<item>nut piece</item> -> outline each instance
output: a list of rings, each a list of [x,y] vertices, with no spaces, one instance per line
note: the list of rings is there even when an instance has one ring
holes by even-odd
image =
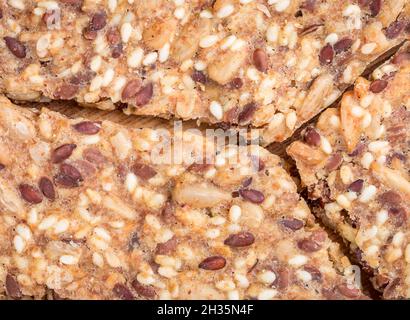
[[[173,194],[173,199],[177,202],[181,204],[185,204],[191,206],[195,208],[206,208],[213,207],[217,206],[223,202],[231,201],[231,194],[227,192],[223,191],[212,185],[208,183],[200,183],[192,184],[183,182],[176,185]]]

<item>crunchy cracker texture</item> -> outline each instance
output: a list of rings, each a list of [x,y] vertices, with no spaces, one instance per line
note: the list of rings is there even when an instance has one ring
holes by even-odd
[[[188,132],[166,137],[153,129],[128,130],[107,121],[91,122],[81,119],[69,119],[45,109],[38,113],[12,105],[6,98],[1,98],[0,119],[0,252],[0,290],[12,298],[33,297],[37,299],[45,297],[76,299],[354,299],[365,298],[354,280],[354,272],[348,260],[315,222],[306,204],[296,192],[296,186],[281,165],[280,159],[263,148],[227,146],[217,151],[214,143]],[[176,145],[182,141],[191,148],[183,151],[185,162],[179,165],[155,164],[149,155],[162,143]],[[202,165],[197,162],[204,142],[215,157],[214,164]],[[242,152],[239,163],[230,161]]]
[[[73,99],[84,105],[112,109],[126,106],[125,113],[131,114],[190,119],[235,126],[251,126],[259,128],[264,144],[286,139],[301,125],[336,100],[343,90],[359,76],[368,64],[408,36],[406,0],[339,1],[293,0],[198,0],[184,1],[148,0],[136,1],[114,0],[92,1],[84,0],[41,1],[1,0],[0,40],[0,90],[15,100]]]
[[[370,81],[360,78],[356,82],[354,90],[344,94],[340,108],[332,108],[325,111],[320,117],[315,127],[308,127],[304,133],[304,141],[296,141],[288,148],[288,152],[296,161],[303,182],[308,188],[310,197],[318,206],[318,213],[321,219],[340,233],[364,267],[373,277],[374,287],[383,292],[383,297],[387,299],[410,298],[410,233],[409,229],[410,199],[409,161],[410,133],[410,50],[407,42],[393,58],[374,71]]]

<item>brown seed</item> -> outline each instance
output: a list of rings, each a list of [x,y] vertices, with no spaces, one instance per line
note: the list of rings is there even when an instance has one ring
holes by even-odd
[[[277,288],[282,290],[288,287],[290,282],[291,282],[291,272],[288,268],[284,267],[282,267],[277,270],[274,271],[275,275],[276,273],[276,278],[272,285]]]
[[[374,93],[379,93],[384,90],[387,86],[388,82],[385,80],[381,80],[379,79],[372,82],[369,87],[369,90]]]
[[[338,54],[342,52],[344,52],[350,49],[353,43],[353,41],[351,38],[347,37],[345,37],[336,42],[333,47],[335,51],[336,54]]]
[[[136,96],[141,87],[141,80],[137,78],[138,79],[133,79],[128,82],[124,88],[122,92],[122,100],[125,101]]]
[[[131,251],[135,248],[139,247],[140,243],[139,238],[139,236],[137,232],[134,232],[131,236],[131,237],[128,244],[128,250]]]
[[[41,191],[45,197],[52,201],[54,201],[56,196],[54,187],[52,182],[49,178],[45,177],[42,177],[39,182],[39,187]]]
[[[224,257],[220,256],[212,256],[205,259],[200,263],[198,267],[205,270],[219,270],[225,267],[226,263],[226,259]]]
[[[262,203],[265,199],[264,194],[259,191],[252,189],[240,189],[239,192],[240,196],[244,199],[250,202],[258,204]]]
[[[0,19],[4,18],[3,17],[3,12],[1,8],[0,9]]]
[[[3,38],[5,39],[4,40],[6,44],[6,45],[12,54],[18,58],[25,58],[26,56],[26,48],[20,41],[15,38],[7,36]]]
[[[401,195],[396,192],[392,190],[389,190],[380,195],[378,198],[379,201],[383,206],[392,207],[396,206],[400,204],[402,200]]]
[[[265,169],[266,166],[264,161],[260,158],[254,155],[251,155],[250,157],[252,166],[255,170],[259,172]]]
[[[292,230],[295,231],[300,229],[304,226],[304,222],[301,220],[293,218],[289,218],[291,219],[285,219],[279,222],[287,228]]]
[[[85,160],[98,166],[102,165],[102,164],[106,163],[107,160],[105,156],[101,154],[101,153],[98,149],[90,147],[84,150],[82,155]]]
[[[55,27],[58,21],[58,14],[56,10],[51,10],[45,12],[42,17],[42,20],[48,29],[51,29]]]
[[[263,49],[256,49],[253,54],[253,63],[258,71],[266,73],[268,69],[268,57],[266,53]]]
[[[192,79],[196,82],[204,84],[208,81],[207,80],[206,76],[203,72],[199,71],[194,71],[191,76]]]
[[[242,186],[245,188],[249,186],[252,182],[253,178],[252,177],[248,177],[250,178],[246,178],[242,183]]]
[[[328,159],[325,168],[329,171],[333,171],[337,169],[341,164],[343,160],[342,156],[338,153],[334,154],[332,154]]]
[[[147,165],[140,163],[136,163],[131,167],[132,172],[140,178],[144,180],[148,180],[155,176],[157,173],[153,168]]]
[[[314,230],[309,238],[313,241],[317,242],[318,243],[323,243],[327,238],[327,233],[325,231],[321,230],[316,230],[315,232]]]
[[[319,54],[319,60],[322,65],[324,64],[328,64],[332,62],[334,56],[334,52],[332,46],[329,44],[328,44],[322,48]]]
[[[357,180],[351,183],[348,188],[349,191],[360,193],[362,189],[364,184],[364,180],[362,179],[357,179]]]
[[[253,234],[249,232],[239,232],[241,233],[231,234],[224,242],[224,244],[233,247],[243,247],[251,245],[255,242],[255,238]]]
[[[305,0],[300,7],[302,9],[304,9],[310,12],[314,12],[316,3],[316,0]]]
[[[235,89],[239,89],[243,86],[243,82],[241,78],[235,78],[231,80],[228,86],[230,87],[228,88]]]
[[[19,284],[15,278],[12,275],[8,274],[7,273],[5,284],[7,296],[11,297],[13,299],[21,299],[22,297],[22,293]]]
[[[94,175],[96,172],[96,168],[93,164],[89,162],[84,160],[78,159],[72,163],[78,170],[83,177],[88,177]]]
[[[36,188],[27,184],[20,184],[19,186],[19,190],[21,195],[23,199],[30,203],[35,204],[41,203],[43,199],[43,197],[40,191]]]
[[[94,31],[98,31],[104,28],[106,24],[106,19],[107,17],[105,12],[100,12],[95,14],[94,14],[90,22],[89,28]]]
[[[4,165],[0,163],[0,171],[4,169],[6,167]]]
[[[164,243],[161,243],[157,244],[156,249],[156,254],[159,255],[170,255],[176,248],[178,244],[177,239],[178,238],[174,237]]]
[[[149,102],[153,95],[153,85],[151,82],[140,89],[138,93],[137,93],[135,97],[136,105],[139,106],[143,106],[147,104]]]
[[[206,163],[194,163],[188,167],[188,171],[196,173],[203,173],[210,169],[211,167],[211,165]]]
[[[362,154],[366,147],[366,145],[364,143],[360,142],[353,151],[349,154],[347,154],[351,157],[355,157],[358,156]]]
[[[359,290],[355,288],[351,288],[347,285],[346,284],[342,284],[337,286],[338,291],[344,296],[350,298],[356,298],[360,296],[360,292]]]
[[[373,17],[377,16],[381,9],[382,2],[380,1],[382,0],[372,0],[369,5],[370,12]]]
[[[319,283],[322,279],[322,275],[320,271],[315,267],[307,265],[305,267],[304,265],[304,270],[310,273],[313,281],[319,281]]]
[[[310,239],[301,239],[303,240],[299,240],[297,243],[298,248],[304,251],[309,252],[314,252],[320,250],[321,246],[320,244]]]
[[[381,291],[385,288],[390,281],[390,278],[384,275],[380,274],[378,275],[376,275],[374,279],[376,287]]]
[[[299,35],[301,36],[305,36],[306,35],[314,32],[324,25],[320,23],[321,24],[313,24],[305,27],[299,31]]]
[[[52,163],[60,163],[67,159],[71,156],[73,151],[77,146],[74,144],[65,144],[57,148],[53,151],[51,155],[51,159]]]
[[[320,144],[321,138],[319,133],[312,127],[307,127],[305,131],[303,136],[304,140],[308,145],[315,146],[319,146]]]
[[[89,135],[93,135],[98,133],[99,132],[101,128],[101,124],[100,122],[84,121],[73,125],[73,127],[74,129],[83,134]]]
[[[132,286],[137,293],[137,294],[146,298],[153,298],[156,296],[156,292],[154,287],[152,286],[147,286],[142,284],[136,279],[132,282]]]
[[[386,37],[390,39],[394,39],[395,38],[404,30],[405,26],[405,25],[404,21],[395,21],[389,25],[385,30]]]
[[[389,281],[389,282],[386,286],[383,292],[383,298],[387,300],[397,299],[397,288],[400,284],[400,278],[396,278]]]
[[[117,28],[112,28],[108,30],[106,34],[107,40],[110,45],[113,45],[118,43],[121,41],[121,37],[120,33]]]
[[[83,179],[79,171],[73,166],[69,164],[65,163],[61,164],[59,173],[57,174],[55,178],[55,182],[59,185],[63,187],[70,188],[78,187],[80,182],[84,180]]]
[[[121,56],[123,52],[123,47],[122,43],[120,43],[116,45],[112,48],[111,55],[114,59],[116,59],[120,57],[121,57]]]
[[[170,222],[173,218],[174,216],[174,212],[175,210],[173,205],[171,201],[167,201],[164,206],[161,213],[162,217],[166,222]]]
[[[119,298],[122,300],[134,300],[135,298],[132,293],[128,288],[128,287],[122,284],[118,283],[114,286],[113,290],[114,294]]]
[[[82,32],[83,37],[87,40],[95,40],[97,37],[97,31],[93,30],[88,27],[87,27],[83,29],[83,34]]]
[[[391,218],[394,225],[398,228],[405,224],[407,220],[407,216],[406,211],[403,207],[399,206],[398,207],[394,207],[389,209],[388,212],[389,217]]]
[[[256,112],[257,106],[254,102],[252,102],[245,105],[240,113],[239,112],[238,118],[238,122],[240,125],[244,125],[248,124],[251,120],[255,112]]]
[[[401,64],[402,62],[410,60],[410,52],[404,52],[402,53],[396,54],[394,58],[392,59],[392,63],[395,64]]]
[[[62,84],[54,93],[54,98],[63,100],[67,100],[71,99],[75,96],[79,89],[79,88],[77,85],[73,84]]]

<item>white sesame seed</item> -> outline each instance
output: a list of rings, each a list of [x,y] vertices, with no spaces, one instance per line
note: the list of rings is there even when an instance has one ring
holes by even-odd
[[[220,230],[218,229],[210,229],[206,231],[206,237],[211,238],[209,239],[214,239],[218,237],[219,237],[220,233]]]
[[[78,258],[71,255],[62,255],[59,260],[60,262],[61,263],[67,265],[73,265],[77,264],[79,259]]]
[[[297,255],[289,259],[288,263],[293,266],[298,267],[296,266],[301,266],[307,263],[308,260],[306,256],[301,255]]]
[[[379,211],[376,215],[376,220],[379,225],[383,225],[388,219],[388,214],[387,210],[383,209]]]
[[[401,246],[404,240],[405,235],[404,234],[404,233],[400,231],[398,232],[394,235],[392,240],[392,244],[397,247]]]
[[[101,268],[102,268],[104,264],[104,260],[101,254],[100,254],[96,252],[94,252],[92,256],[92,258],[93,264]]]
[[[211,47],[217,43],[219,38],[218,37],[217,35],[209,35],[207,36],[206,36],[201,39],[199,44],[201,48],[207,48]]]
[[[296,273],[297,277],[304,282],[310,282],[312,279],[312,275],[308,272],[304,270],[297,270]]]
[[[102,86],[106,87],[107,86],[111,83],[114,77],[115,73],[113,69],[114,68],[108,68],[105,72],[103,77]]]
[[[239,292],[236,290],[232,290],[234,291],[229,291],[227,295],[228,295],[228,299],[231,300],[239,300],[240,298]]]
[[[100,89],[102,85],[103,79],[101,76],[98,75],[92,79],[90,84],[90,88],[89,89],[91,92],[96,91]]]
[[[182,20],[185,16],[185,9],[183,7],[179,7],[175,9],[174,14],[175,18],[180,19],[178,20]]]
[[[158,53],[156,52],[149,52],[151,53],[147,54],[143,60],[143,64],[144,66],[148,66],[155,63],[158,57]]]
[[[162,63],[168,60],[170,52],[170,45],[171,44],[167,43],[159,50],[159,61]]]
[[[13,244],[16,251],[19,254],[23,252],[25,248],[26,243],[25,242],[21,236],[17,235],[16,235],[13,240]]]
[[[90,65],[90,69],[95,72],[98,72],[101,66],[102,60],[102,59],[100,55],[95,55],[91,60]]]
[[[371,164],[374,160],[374,159],[373,155],[369,152],[366,152],[362,157],[360,162],[365,169],[369,169]]]
[[[286,10],[289,6],[290,4],[290,0],[280,0],[276,2],[275,6],[275,10],[278,12],[282,12]]]
[[[263,283],[266,284],[271,284],[275,281],[276,277],[275,273],[271,271],[268,270],[263,272],[258,275],[258,280]]]
[[[211,11],[207,10],[204,10],[200,12],[200,16],[201,18],[210,19],[213,17],[213,13],[212,15]]]
[[[327,154],[331,154],[332,152],[332,148],[329,141],[328,140],[328,139],[323,136],[321,136],[321,147],[322,151],[326,153]]]
[[[297,120],[297,116],[295,111],[290,111],[286,116],[286,126],[291,130],[293,130],[296,124]]]
[[[257,297],[258,300],[268,300],[272,299],[277,295],[277,291],[274,289],[264,289],[262,290],[261,290]]]
[[[383,149],[387,149],[388,151],[389,143],[388,141],[373,141],[368,144],[368,148],[370,151],[375,153],[383,151]]]
[[[344,194],[341,194],[336,197],[336,199],[337,203],[344,208],[347,209],[349,208],[351,204],[349,200]]]
[[[231,35],[227,37],[222,41],[220,48],[221,47],[222,50],[226,50],[233,45],[236,40],[237,39],[235,35]]]
[[[104,254],[106,260],[108,264],[109,265],[113,268],[117,268],[121,267],[121,263],[120,259],[112,252],[108,251]]]
[[[25,5],[23,0],[8,0],[8,4],[12,7],[19,10],[23,10],[25,9]]]
[[[229,211],[229,217],[232,222],[236,222],[239,221],[242,211],[240,207],[237,205],[232,205]]]
[[[49,216],[42,220],[38,227],[39,230],[46,230],[50,228],[57,222],[57,218],[54,216]]]
[[[277,41],[278,40],[280,27],[276,23],[271,25],[267,28],[266,35],[266,37],[268,41],[272,43],[276,43]]]
[[[158,273],[163,276],[167,278],[172,278],[176,276],[177,274],[177,273],[173,268],[169,267],[159,267],[158,269]]]
[[[21,236],[25,241],[30,241],[32,237],[32,234],[30,229],[27,225],[23,224],[19,224],[18,226],[17,224],[16,230],[17,234]]]
[[[221,120],[223,117],[223,109],[220,103],[216,101],[212,101],[210,104],[210,111],[213,116],[218,120]]]
[[[351,110],[351,114],[355,117],[360,118],[358,117],[362,117],[364,110],[359,106],[353,106]]]
[[[234,11],[234,6],[231,4],[227,4],[218,10],[217,14],[216,14],[218,18],[225,18],[231,15]]]
[[[369,202],[371,200],[375,197],[377,190],[377,189],[374,185],[370,185],[366,187],[365,187],[362,192],[359,198],[359,201],[365,203]]]
[[[330,44],[333,45],[338,41],[338,35],[335,33],[331,33],[325,38],[325,42]]]
[[[122,42],[127,43],[132,35],[133,29],[132,25],[128,22],[125,22],[121,27],[120,32],[122,40]]]
[[[127,65],[132,68],[135,68],[140,66],[143,58],[144,53],[143,49],[139,48],[137,48],[130,53],[127,59]]]
[[[54,225],[54,231],[57,235],[58,234],[62,233],[68,230],[70,224],[68,220],[67,219],[63,219],[59,221]]]
[[[361,48],[361,51],[362,53],[367,55],[370,54],[376,49],[377,45],[376,43],[366,43],[368,44],[364,44]]]

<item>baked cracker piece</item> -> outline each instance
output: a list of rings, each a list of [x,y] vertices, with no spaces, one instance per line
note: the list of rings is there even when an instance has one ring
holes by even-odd
[[[308,188],[310,198],[318,204],[318,213],[321,219],[340,233],[367,271],[373,275],[374,286],[381,291],[385,299],[410,298],[410,232],[409,228],[410,200],[409,159],[410,136],[410,49],[407,43],[391,60],[374,71],[370,81],[359,77],[353,90],[343,95],[340,108],[332,108],[325,111],[320,117],[315,127],[308,127],[304,133],[304,141],[294,142],[287,151],[296,161],[303,182]]]
[[[365,1],[313,0],[196,0],[192,1],[148,0],[136,1],[114,0],[93,1],[83,0],[42,1],[1,0],[0,37],[0,91],[17,100],[74,99],[84,105],[105,109],[122,108],[129,114],[196,119],[202,122],[218,123],[224,126],[256,127],[260,129],[263,144],[286,139],[301,125],[333,102],[363,71],[367,65],[409,36],[409,15],[405,0],[369,0]]]
[[[216,148],[215,144],[194,133],[182,132],[168,136],[159,129],[141,129],[129,130],[107,121],[92,122],[82,119],[69,119],[43,108],[39,114],[15,106],[2,97],[0,115],[0,291],[5,291],[10,298],[51,296],[55,298],[86,299],[356,299],[364,297],[355,278],[354,269],[327,235],[315,222],[305,202],[297,194],[295,184],[282,167],[279,158],[258,146],[244,147],[231,146]],[[168,163],[158,155],[166,155],[167,146],[173,146],[174,157],[184,159],[181,164]],[[199,162],[204,143],[211,156],[206,164]],[[181,144],[185,147],[179,151],[176,147]]]

